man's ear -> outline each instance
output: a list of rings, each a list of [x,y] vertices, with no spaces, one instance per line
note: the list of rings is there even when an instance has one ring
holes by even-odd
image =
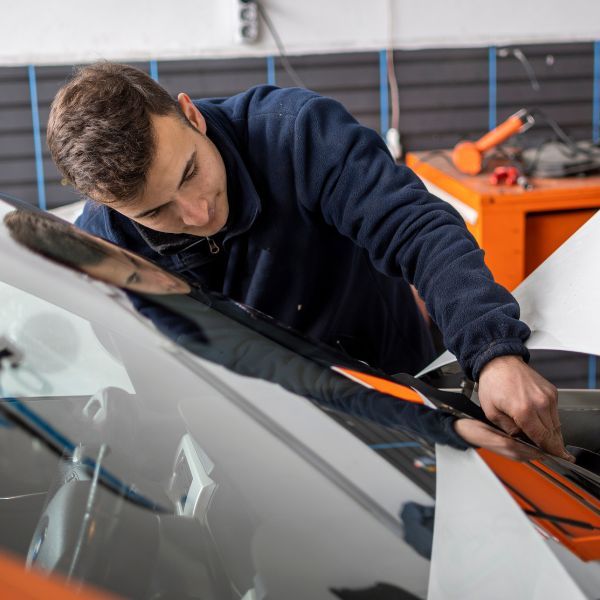
[[[199,110],[194,104],[188,95],[184,93],[178,93],[177,100],[181,109],[185,116],[192,125],[203,134],[206,134],[206,130],[207,128],[205,119]]]

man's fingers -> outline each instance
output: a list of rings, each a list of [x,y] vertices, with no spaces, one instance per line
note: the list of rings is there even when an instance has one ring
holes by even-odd
[[[560,431],[561,427],[558,411],[558,392],[555,386],[545,381],[546,386],[540,387],[536,394],[530,395],[531,403],[537,413],[539,418],[547,429],[553,432]]]
[[[510,356],[505,357],[501,356],[491,360],[481,371],[479,382],[479,398],[481,405],[489,419],[510,434],[515,434],[518,427],[535,443],[549,453],[574,462],[573,457],[566,452],[561,432],[557,400],[558,394],[555,387],[523,362],[520,357]]]
[[[549,428],[543,423],[538,415],[535,411],[530,410],[523,414],[515,416],[515,422],[530,439],[547,452],[553,455],[572,461],[574,459],[565,449],[560,429]]]
[[[489,420],[499,427],[505,432],[509,435],[516,435],[521,431],[519,427],[512,418],[505,414],[497,410],[488,410],[488,414],[486,414]]]
[[[535,460],[541,457],[541,452],[537,450],[510,438],[504,434],[478,421],[471,419],[463,418],[456,421],[454,426],[458,434],[471,444],[490,450],[514,460],[525,461]]]

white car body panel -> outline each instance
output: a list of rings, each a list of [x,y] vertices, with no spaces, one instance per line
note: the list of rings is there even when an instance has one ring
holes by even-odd
[[[521,598],[531,600],[575,600],[598,597],[586,594],[576,583],[572,573],[565,568],[562,558],[551,549],[549,538],[535,527],[511,497],[506,489],[477,453],[472,450],[461,452],[439,444],[436,448],[437,473],[436,488],[437,494],[432,561],[428,599],[433,600],[500,600]],[[584,563],[573,557],[585,571],[585,579],[589,579],[591,572],[600,579],[600,565],[596,563]]]

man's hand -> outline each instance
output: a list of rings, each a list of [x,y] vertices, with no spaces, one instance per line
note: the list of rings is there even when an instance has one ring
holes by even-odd
[[[482,369],[479,379],[479,400],[487,418],[510,435],[515,435],[521,431],[546,452],[574,462],[574,458],[565,449],[562,437],[558,413],[556,388],[535,371],[525,364],[519,356],[502,356],[492,360]]]

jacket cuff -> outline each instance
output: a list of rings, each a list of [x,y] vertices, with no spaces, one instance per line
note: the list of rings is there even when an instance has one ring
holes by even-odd
[[[477,446],[472,445],[462,438],[456,431],[454,425],[458,418],[454,415],[447,413],[440,412],[440,418],[443,431],[445,435],[445,439],[439,441],[436,443],[442,443],[463,451],[472,448],[477,448]]]
[[[485,347],[476,355],[471,369],[469,374],[469,369],[465,369],[466,375],[470,377],[473,381],[478,381],[482,370],[491,360],[500,356],[514,355],[522,357],[526,363],[529,362],[530,356],[529,352],[520,338],[514,338],[512,339],[505,339],[492,342]]]

